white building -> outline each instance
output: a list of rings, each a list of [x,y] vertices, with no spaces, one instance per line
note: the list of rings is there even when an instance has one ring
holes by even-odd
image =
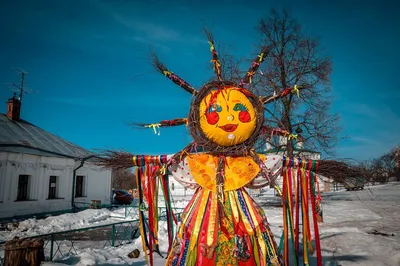
[[[84,149],[46,131],[20,118],[20,101],[15,96],[7,101],[7,114],[0,114],[0,219],[20,216],[71,210],[76,203],[88,203],[92,200],[100,200],[104,204],[109,204],[111,195],[111,172],[93,164],[94,154]]]
[[[297,140],[293,153],[296,158],[300,158],[308,160],[321,160],[321,153],[319,152],[308,150],[304,148],[304,144],[302,140],[301,135]],[[331,190],[331,185],[332,181],[325,177],[318,174],[319,187],[321,192],[326,192]],[[269,154],[276,154],[284,156],[285,154],[284,149],[279,150],[275,149],[272,145],[267,142],[264,153],[268,155]],[[275,136],[278,140],[280,146],[286,148],[288,139],[285,137]],[[282,189],[283,182],[283,178],[281,175],[277,180],[277,185]],[[271,188],[269,192],[273,190],[271,190]]]

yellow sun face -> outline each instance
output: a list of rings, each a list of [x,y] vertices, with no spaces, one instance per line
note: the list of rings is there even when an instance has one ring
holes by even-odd
[[[200,114],[200,126],[206,137],[215,143],[222,146],[232,146],[243,143],[245,141],[252,135],[256,127],[256,114],[254,106],[245,94],[239,88],[233,87],[225,87],[225,88],[211,92],[201,101],[199,110]]]

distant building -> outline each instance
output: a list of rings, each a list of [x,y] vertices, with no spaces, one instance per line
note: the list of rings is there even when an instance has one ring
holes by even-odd
[[[15,95],[7,101],[7,114],[0,114],[0,218],[5,218],[42,213],[71,210],[74,204],[78,202],[88,203],[92,200],[100,200],[106,204],[110,203],[111,191],[111,171],[103,169],[93,164],[94,154],[87,150],[50,133],[20,118],[21,102]]]

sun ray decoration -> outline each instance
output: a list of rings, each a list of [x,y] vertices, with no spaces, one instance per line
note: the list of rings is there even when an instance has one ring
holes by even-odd
[[[223,81],[221,69],[221,64],[216,51],[213,37],[211,33],[211,32],[206,29],[204,29],[205,32],[210,46],[210,50],[212,54],[212,58],[211,63],[213,64],[213,68],[216,75],[216,77],[218,81]]]
[[[295,265],[299,262],[300,252],[304,252],[304,260],[308,259],[307,250],[314,250],[311,231],[313,227],[316,246],[317,265],[322,266],[321,251],[317,222],[322,222],[321,198],[319,192],[317,171],[326,176],[335,176],[356,175],[360,172],[344,163],[332,161],[309,161],[275,155],[265,155],[256,153],[253,148],[257,140],[268,135],[279,135],[291,139],[297,136],[284,129],[270,127],[264,120],[264,106],[283,97],[294,94],[300,97],[299,93],[306,85],[295,85],[271,96],[257,96],[242,86],[251,83],[260,65],[268,55],[269,49],[265,46],[256,58],[239,84],[224,80],[221,71],[221,65],[215,49],[213,37],[210,32],[205,30],[209,42],[216,79],[206,84],[197,90],[165,67],[153,52],[151,60],[159,72],[193,95],[188,117],[162,121],[154,124],[133,124],[137,126],[153,129],[159,135],[159,128],[186,125],[193,139],[185,148],[171,156],[158,156],[136,155],[123,151],[105,151],[99,160],[98,164],[111,169],[138,167],[137,176],[140,204],[140,226],[146,259],[152,265],[154,248],[158,251],[157,199],[158,179],[165,198],[168,218],[169,254],[165,265],[266,265]],[[283,177],[282,197],[284,229],[278,249],[265,214],[244,188],[260,188],[268,185],[281,190],[276,181],[279,176]],[[181,215],[181,224],[172,240],[173,227],[177,222],[172,212],[168,179],[170,175],[187,188],[196,189],[193,197]],[[299,231],[303,233],[303,251],[299,247]],[[148,212],[148,225],[144,216],[144,211]]]
[[[159,59],[155,53],[153,52],[151,55],[152,62],[156,69],[176,84],[188,92],[194,95],[198,94],[196,89],[195,89],[184,80],[174,73],[167,69],[163,63],[161,63]]]
[[[159,134],[159,129],[162,127],[170,127],[184,125],[188,125],[188,119],[186,118],[175,118],[177,119],[167,120],[163,120],[157,123],[148,124],[144,123],[130,123],[130,125],[134,128],[138,128],[136,127],[143,128],[152,128],[155,134]]]
[[[284,89],[280,94],[276,93],[272,95],[268,96],[261,97],[261,102],[265,104],[267,104],[277,100],[290,94],[291,93],[295,93],[300,99],[300,90],[308,88],[308,86],[307,85],[303,85],[299,86],[295,84],[293,88],[288,88]]]
[[[244,77],[240,82],[239,86],[243,86],[243,85],[248,83],[252,83],[252,79],[253,77],[256,73],[261,64],[265,59],[268,55],[269,51],[269,48],[267,47],[263,47],[260,53],[255,59]]]

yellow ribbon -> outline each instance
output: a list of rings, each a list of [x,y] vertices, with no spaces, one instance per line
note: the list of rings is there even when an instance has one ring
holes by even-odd
[[[209,41],[208,42],[210,46],[210,51],[213,51],[215,48],[213,43]]]
[[[166,173],[166,169],[167,171],[165,164],[163,164],[159,171],[160,171],[161,176],[162,175],[165,175]]]
[[[285,138],[286,136],[289,140],[293,139],[297,139],[298,137],[298,135],[296,134],[292,134],[287,131],[283,131]]]
[[[164,70],[163,73],[165,76],[170,75],[173,73],[167,70]]]
[[[208,246],[212,246],[210,245],[214,244],[215,227],[217,219],[218,197],[216,194],[217,193],[211,193],[211,207],[209,221],[208,227],[207,238],[206,242]]]
[[[159,129],[161,125],[162,124],[157,123],[159,124],[153,124],[145,125],[145,127],[149,128],[153,128],[155,134],[157,134],[157,128]],[[158,135],[160,135],[160,132],[158,132]]]
[[[293,93],[297,93],[298,98],[300,98],[300,97],[299,93],[300,95],[299,87],[296,85],[294,85],[294,88],[290,91]]]
[[[274,187],[277,191],[279,196],[283,197],[282,196],[282,192],[278,185],[275,185]]]
[[[210,191],[206,190],[208,191],[204,191],[203,195],[200,200],[200,205],[198,210],[198,214],[195,220],[193,229],[192,234],[190,238],[189,245],[189,251],[193,251],[196,246],[199,243],[197,242],[200,231],[200,227],[201,227],[204,216],[205,210],[208,204],[210,193]]]
[[[214,64],[214,70],[217,71],[218,74],[220,74],[220,64],[218,60],[213,59],[213,60],[210,61]]]
[[[253,72],[248,72],[247,75],[249,78],[249,83],[252,83],[252,78],[255,74],[254,70]]]
[[[261,63],[263,59],[264,53],[260,53],[262,54],[258,55],[259,61]]]
[[[190,158],[191,158],[189,153],[188,153],[186,149],[185,149],[181,152],[180,156],[180,160],[181,162],[184,155],[185,155],[189,157]]]

